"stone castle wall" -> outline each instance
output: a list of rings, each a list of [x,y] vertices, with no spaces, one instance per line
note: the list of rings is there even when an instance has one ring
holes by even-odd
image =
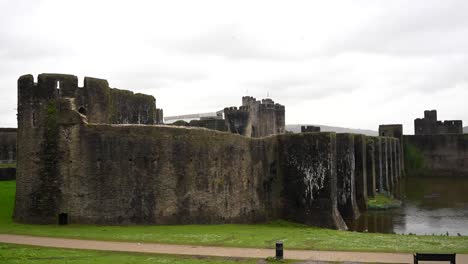
[[[447,134],[445,135],[416,135],[412,136],[408,135],[403,137],[403,143],[405,150],[404,154],[406,170],[409,176],[459,176],[468,177],[468,134]]]
[[[463,134],[463,125],[461,120],[447,120],[443,122],[437,120],[437,110],[425,110],[424,113],[424,118],[418,118],[414,120],[415,135],[426,135],[449,134]]]
[[[80,114],[80,105],[89,106],[76,98],[55,88],[49,89],[57,75],[40,75],[38,83],[34,83],[32,76],[28,75],[19,78],[18,127],[18,141],[17,187],[14,220],[25,223],[57,223],[58,214],[66,214],[70,223],[103,224],[249,223],[281,218],[318,226],[341,229],[347,229],[341,214],[353,209],[353,216],[359,214],[356,199],[367,190],[368,175],[375,175],[362,172],[367,166],[367,156],[378,155],[385,165],[386,177],[396,175],[395,167],[387,165],[392,155],[388,148],[379,143],[376,153],[367,151],[367,137],[349,134],[317,133],[285,134],[259,138],[253,138],[201,128],[188,128],[138,124],[141,119],[130,119],[137,124],[97,124],[88,122],[99,118],[118,122],[124,119],[108,119],[110,110],[103,107],[90,107]],[[387,145],[399,139],[375,137]],[[135,100],[130,93],[127,101],[121,99],[119,106]],[[380,191],[391,191],[389,186]],[[43,78],[52,80],[45,83]]]
[[[11,180],[15,179],[16,169],[17,168],[11,167],[11,164],[16,163],[16,158],[17,148],[16,144],[17,134],[17,128],[0,128],[0,165],[7,163],[8,167],[0,168],[0,180]]]
[[[17,129],[15,128],[0,128],[0,163],[11,163],[16,161],[16,155],[17,149],[16,145],[17,133]]]

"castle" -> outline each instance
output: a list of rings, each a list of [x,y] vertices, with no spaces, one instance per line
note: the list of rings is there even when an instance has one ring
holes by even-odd
[[[279,104],[268,98],[261,101],[256,100],[256,98],[248,96],[244,96],[242,99],[242,104],[239,108],[235,107],[224,108],[225,121],[226,127],[228,131],[249,137],[263,137],[276,134],[281,134],[285,133],[285,108],[283,105]]]
[[[463,134],[463,126],[461,120],[448,120],[443,122],[437,120],[437,110],[425,110],[424,113],[424,118],[418,118],[414,120],[415,135],[425,135],[448,134]]]
[[[21,76],[18,81],[18,120],[17,187],[14,216],[15,221],[24,223],[131,224],[248,223],[261,222],[280,218],[312,225],[346,230],[348,224],[366,210],[366,199],[377,192],[394,192],[402,173],[402,151],[399,139],[388,137],[370,137],[355,134],[313,133],[284,134],[284,107],[267,99],[260,102],[250,97],[244,98],[241,109],[226,109],[230,133],[201,128],[158,125],[157,110],[154,97],[111,88],[105,80],[85,77],[84,87],[78,87],[76,75],[40,74],[36,83],[32,75]]]

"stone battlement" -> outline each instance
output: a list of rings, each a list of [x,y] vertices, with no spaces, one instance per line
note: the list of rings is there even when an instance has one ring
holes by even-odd
[[[84,77],[84,87],[78,87],[78,80],[77,76],[64,74],[40,74],[36,84],[32,75],[24,75],[19,78],[18,83],[18,94],[20,102],[34,103],[43,100],[63,98],[74,98],[77,109],[80,113],[86,116],[89,122],[93,123],[138,124],[157,124],[156,111],[156,102],[153,96],[146,95],[125,90],[121,90],[109,87],[107,80],[88,77]],[[27,105],[18,105],[22,108]]]
[[[463,125],[461,120],[448,120],[443,122],[437,120],[437,110],[425,110],[424,113],[424,118],[418,118],[414,120],[415,135],[426,135],[449,134],[463,134]]]

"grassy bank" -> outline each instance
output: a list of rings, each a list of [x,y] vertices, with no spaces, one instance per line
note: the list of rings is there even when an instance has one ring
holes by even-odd
[[[210,264],[232,263],[245,264],[253,264],[258,262],[258,260],[252,259],[239,259],[223,258],[201,257],[177,256],[154,254],[132,253],[95,251],[91,250],[77,250],[35,247],[6,244],[0,244],[0,263],[7,264],[58,264],[66,263],[71,264],[87,264],[91,263],[98,264],[110,263],[117,264],[140,263],[164,263],[187,264],[201,264],[205,263]]]
[[[161,226],[109,226],[75,225],[62,226],[52,225],[28,225],[12,223],[12,214],[14,202],[15,181],[0,182],[0,233],[33,235],[38,236],[43,236],[120,241],[155,242],[159,243],[205,245],[220,246],[273,248],[275,240],[283,240],[287,249],[307,249],[330,250],[358,251],[397,252],[446,252],[468,253],[468,237],[424,236],[363,233],[340,231],[310,227],[282,221],[267,224],[247,225],[183,225]]]
[[[401,201],[397,200],[393,198],[388,195],[382,194],[376,194],[374,198],[368,200],[368,209],[371,210],[384,210],[388,209],[397,208],[401,206]]]
[[[16,163],[0,163],[0,169],[7,168],[16,168]]]

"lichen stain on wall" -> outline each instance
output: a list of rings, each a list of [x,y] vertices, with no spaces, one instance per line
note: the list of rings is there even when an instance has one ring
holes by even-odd
[[[310,154],[311,151],[305,155],[302,153],[300,154],[296,151],[292,151],[288,156],[287,162],[289,166],[295,167],[297,171],[303,175],[302,179],[306,188],[305,191],[305,196],[312,201],[319,196],[320,190],[324,188],[325,179],[328,168],[327,164],[323,164],[323,159],[317,157]]]

